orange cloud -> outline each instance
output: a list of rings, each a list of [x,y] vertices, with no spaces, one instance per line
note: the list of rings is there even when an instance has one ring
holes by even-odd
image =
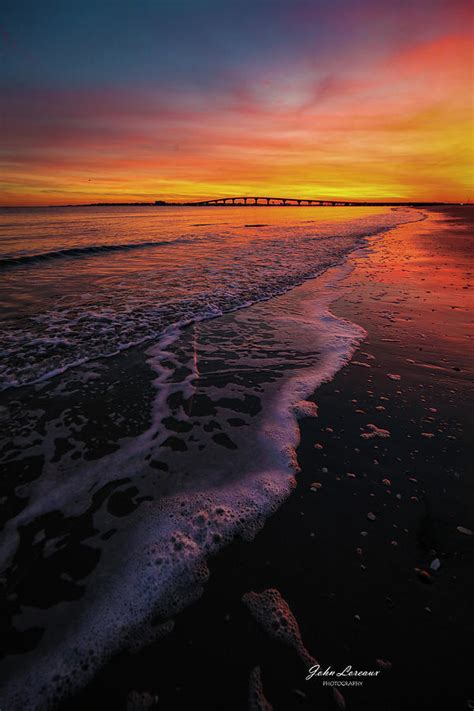
[[[345,57],[345,70],[340,74],[310,65],[287,67],[283,78],[260,76],[258,71],[244,81],[229,78],[229,87],[218,96],[149,90],[99,91],[10,91],[5,97],[2,204],[59,204],[103,201],[199,198],[237,193],[290,194],[312,197],[389,199],[466,200],[472,193],[473,136],[472,131],[472,39],[464,35],[450,35],[425,41],[367,65]]]

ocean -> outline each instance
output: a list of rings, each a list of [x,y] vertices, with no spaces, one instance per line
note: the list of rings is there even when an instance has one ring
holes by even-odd
[[[172,629],[174,615],[201,595],[208,573],[206,560],[236,537],[251,540],[294,488],[299,416],[317,414],[315,404],[306,399],[320,383],[330,380],[348,360],[365,335],[363,327],[332,314],[329,306],[340,294],[348,268],[346,256],[365,247],[367,237],[382,235],[398,225],[423,219],[423,213],[410,209],[370,208],[252,208],[92,207],[2,210],[0,214],[0,366],[4,531],[0,552],[10,614],[5,636],[7,652],[1,671],[6,683],[3,696],[7,708],[49,708],[84,685],[108,658],[121,649],[137,649]]]

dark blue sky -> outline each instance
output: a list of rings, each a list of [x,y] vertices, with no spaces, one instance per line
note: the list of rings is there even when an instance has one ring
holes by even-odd
[[[18,82],[43,86],[90,86],[136,84],[218,86],[224,82],[226,75],[266,70],[270,73],[284,70],[285,63],[292,64],[310,58],[324,62],[351,47],[361,53],[382,55],[403,44],[431,37],[446,30],[446,23],[455,29],[463,19],[451,11],[453,3],[423,0],[394,2],[358,2],[354,0],[296,0],[285,2],[278,0],[238,0],[234,2],[209,0],[160,0],[81,2],[43,0],[39,2],[6,0],[3,4],[2,21],[3,47],[3,82]],[[429,17],[437,17],[434,24]]]

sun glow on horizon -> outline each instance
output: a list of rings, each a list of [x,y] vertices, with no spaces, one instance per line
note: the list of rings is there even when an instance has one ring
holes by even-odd
[[[55,48],[65,53],[66,77],[46,72],[43,79],[31,78],[21,64],[21,37],[4,48],[12,75],[3,87],[1,205],[35,205],[103,202],[206,199],[236,195],[267,195],[321,199],[466,201],[473,197],[473,71],[472,36],[464,29],[471,14],[467,2],[454,3],[459,19],[442,22],[449,4],[435,3],[440,11],[428,18],[436,27],[429,35],[405,37],[395,22],[386,45],[378,35],[381,19],[371,20],[375,4],[368,1],[359,19],[347,5],[348,23],[353,18],[355,39],[343,42],[340,28],[332,29],[334,50],[324,35],[320,47],[305,25],[319,18],[302,12],[274,33],[288,42],[288,48],[273,58],[270,49],[259,54],[251,44],[252,72],[239,57],[232,57],[233,42],[250,42],[246,25],[237,36],[228,37],[216,27],[213,48],[189,48],[189,61],[208,61],[210,74],[197,77],[176,54],[173,81],[145,76],[133,81],[128,77],[95,77],[93,66],[83,80],[71,81],[81,57],[62,45]],[[225,50],[222,68],[210,61]],[[128,60],[126,46],[122,59],[124,69]],[[298,30],[305,41],[297,48]],[[314,6],[302,3],[309,13]]]

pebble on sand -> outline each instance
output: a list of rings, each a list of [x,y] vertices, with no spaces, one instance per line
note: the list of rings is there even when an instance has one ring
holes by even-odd
[[[370,439],[376,437],[384,438],[388,438],[391,436],[389,430],[381,428],[378,428],[374,423],[370,423],[365,426],[370,431],[361,433],[361,438],[366,439]]]
[[[474,534],[474,532],[470,529],[463,526],[457,526],[457,531],[465,535],[469,535],[469,536]]]
[[[432,578],[430,574],[425,570],[421,569],[417,569],[418,576],[423,583],[427,584],[431,584],[432,582]]]

